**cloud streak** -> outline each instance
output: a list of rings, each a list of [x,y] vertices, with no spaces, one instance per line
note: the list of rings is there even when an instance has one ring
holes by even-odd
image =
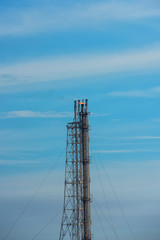
[[[52,31],[57,31],[68,30],[77,28],[83,28],[94,27],[99,28],[99,26],[109,24],[110,22],[129,21],[150,18],[160,17],[160,11],[156,4],[154,6],[153,2],[139,1],[132,2],[118,1],[112,2],[101,2],[83,3],[79,4],[75,3],[69,5],[64,8],[51,4],[46,7],[40,8],[27,8],[27,10],[14,8],[2,9],[0,20],[0,36],[9,35],[18,35],[31,34],[39,32]]]
[[[14,111],[4,112],[0,112],[0,119],[24,118],[60,118],[73,117],[73,113],[71,112],[62,112],[56,113],[52,111],[43,112],[27,110],[21,110],[19,111]],[[92,112],[91,115],[95,117],[101,117],[108,116],[111,114],[103,113],[96,113]]]
[[[60,118],[69,117],[73,116],[73,114],[68,112],[62,113],[56,113],[52,111],[45,112],[31,111],[21,110],[23,111],[17,111],[1,112],[0,115],[0,119],[4,119],[17,118]]]
[[[160,136],[138,136],[129,138],[127,139],[160,139]]]
[[[40,162],[37,161],[33,161],[19,160],[0,160],[0,165],[10,166],[13,165],[30,164],[35,164]]]
[[[107,153],[105,154],[110,154],[119,153],[117,154],[122,153],[130,153],[145,152],[159,152],[159,150],[151,149],[130,149],[128,150],[124,149],[122,150],[96,150],[91,152],[94,153],[105,153],[103,154]]]
[[[62,113],[56,113],[52,111],[45,112],[41,112],[31,111],[21,110],[23,111],[16,111],[4,112],[0,113],[0,119],[15,118],[60,118],[69,117],[73,116],[73,114],[68,112]]]
[[[107,55],[107,54],[74,55],[62,56],[64,57],[51,58],[40,60],[33,60],[29,62],[22,63],[18,63],[2,66],[0,66],[0,86],[8,86],[12,85],[51,81],[72,79],[75,78],[91,76],[103,74],[108,74],[124,72],[136,72],[151,71],[155,70],[159,71],[160,61],[160,46],[143,49],[135,49],[127,52]]]
[[[103,117],[110,116],[112,114],[106,113],[95,113],[91,112],[90,115],[94,117]]]
[[[157,87],[145,90],[139,90],[123,91],[111,92],[107,94],[107,96],[118,97],[145,97],[149,98],[160,97],[160,88],[159,86]]]
[[[143,140],[143,139],[145,140],[156,139],[154,140],[158,139],[156,140],[160,139],[160,136],[132,136],[128,137],[130,136],[126,137],[106,137],[96,136],[96,138],[106,139],[115,140],[140,140],[138,139]]]

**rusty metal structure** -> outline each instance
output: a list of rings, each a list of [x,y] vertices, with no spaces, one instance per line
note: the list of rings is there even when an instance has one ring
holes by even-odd
[[[90,174],[89,167],[90,163],[89,150],[89,133],[88,114],[89,116],[88,107],[88,100],[86,99],[85,101],[83,100],[74,101],[74,117],[73,122],[67,124],[67,137],[66,156],[65,175],[64,198],[64,202],[60,233],[59,240],[91,240],[91,226],[90,203],[91,200],[90,195]]]

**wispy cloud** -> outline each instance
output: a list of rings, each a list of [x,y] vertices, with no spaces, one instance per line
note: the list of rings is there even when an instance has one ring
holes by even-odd
[[[23,111],[17,111],[1,112],[0,115],[0,119],[18,118],[58,118],[69,117],[73,116],[73,114],[68,112],[60,113],[56,113],[52,111],[45,112],[31,111],[21,110]]]
[[[154,139],[158,139],[156,140],[160,139],[160,136],[135,136],[121,137],[109,137],[95,136],[97,138],[107,139],[116,140],[134,140],[143,139],[141,140],[145,139],[143,140],[147,139],[145,140],[149,139],[147,140]]]
[[[43,112],[35,111],[26,110],[23,110],[19,111],[14,111],[4,112],[0,112],[0,119],[18,118],[60,118],[73,117],[73,113],[69,112],[62,112],[56,113],[52,111]],[[103,113],[97,113],[91,112],[91,115],[97,117],[101,117],[108,116],[111,114]]]
[[[107,96],[120,97],[148,97],[152,98],[156,97],[160,97],[160,87],[154,87],[154,88],[143,90],[139,90],[123,91],[118,91],[107,93]]]
[[[38,161],[34,161],[20,160],[0,160],[0,165],[8,165],[6,166],[15,165],[27,164],[31,164],[40,163]]]
[[[134,20],[147,18],[160,17],[160,10],[155,3],[147,1],[136,1],[132,2],[120,1],[116,1],[112,2],[103,2],[81,3],[82,4],[72,3],[64,8],[56,6],[52,4],[37,8],[29,7],[25,9],[15,8],[2,9],[0,16],[0,36],[13,34],[14,35],[28,34],[46,31],[60,31],[68,29],[79,28],[94,27],[98,28],[102,24],[106,24],[111,22],[109,21],[130,21]]]
[[[153,149],[129,149],[129,150],[124,149],[122,150],[96,150],[91,152],[94,153],[104,153],[108,154],[117,153],[130,153],[145,152],[159,152],[159,150]]]
[[[33,60],[29,62],[23,63],[17,63],[0,67],[0,86],[5,86],[19,84],[24,84],[36,82],[42,82],[60,80],[97,75],[102,74],[116,73],[120,72],[151,71],[159,70],[160,62],[160,46],[154,47],[156,46],[144,49],[133,49],[129,51],[121,53],[106,55],[107,54],[74,55],[67,56],[40,60]],[[157,93],[159,90],[157,88]],[[154,91],[156,92],[156,88]]]
[[[136,136],[134,137],[130,137],[130,139],[160,139],[160,136]]]
[[[95,117],[101,117],[110,116],[110,114],[106,113],[95,113],[91,112],[90,114]]]
[[[132,150],[94,150],[96,151],[92,151],[92,153],[130,153],[134,151]]]

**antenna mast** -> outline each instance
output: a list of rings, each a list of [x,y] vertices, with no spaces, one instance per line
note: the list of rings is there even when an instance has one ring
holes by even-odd
[[[60,234],[59,240],[65,240],[63,239],[72,240],[91,240],[91,227],[90,204],[90,175],[89,166],[90,162],[89,151],[89,141],[88,106],[88,100],[86,99],[85,101],[83,100],[74,101],[74,117],[73,122],[67,124],[67,138],[66,157],[65,176],[64,199],[64,203]]]

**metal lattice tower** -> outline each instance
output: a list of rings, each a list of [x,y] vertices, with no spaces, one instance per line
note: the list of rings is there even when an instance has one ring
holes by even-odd
[[[59,240],[91,240],[91,227],[90,204],[90,179],[89,166],[90,162],[89,153],[89,139],[88,110],[88,100],[80,102],[80,100],[74,102],[74,117],[73,122],[67,124],[67,138],[66,157],[65,176],[64,199],[64,203],[60,234]]]

